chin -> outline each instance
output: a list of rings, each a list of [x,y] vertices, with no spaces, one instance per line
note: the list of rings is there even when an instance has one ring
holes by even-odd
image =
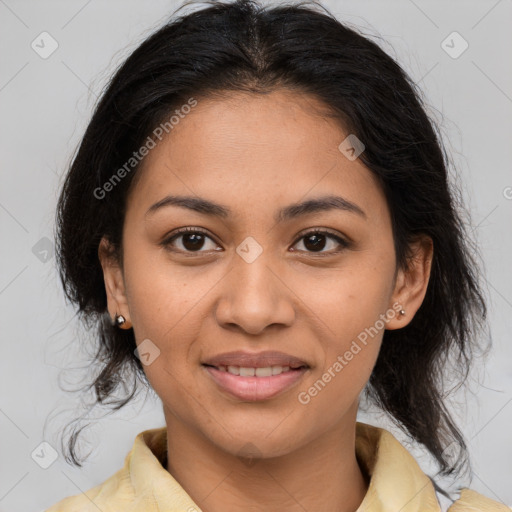
[[[283,456],[299,448],[305,443],[306,439],[297,439],[297,433],[304,433],[304,429],[296,425],[289,425],[285,427],[281,424],[283,416],[276,417],[271,421],[260,421],[256,420],[240,414],[237,421],[230,422],[231,428],[226,429],[226,416],[221,426],[212,430],[214,422],[204,425],[202,431],[204,436],[219,449],[234,456],[254,458],[269,458]]]

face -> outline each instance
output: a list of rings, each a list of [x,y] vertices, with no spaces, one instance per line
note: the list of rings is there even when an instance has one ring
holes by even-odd
[[[312,98],[282,90],[264,96],[235,94],[226,99],[201,100],[144,159],[141,173],[128,198],[123,235],[123,269],[106,257],[105,240],[100,249],[111,316],[122,313],[132,326],[141,353],[147,353],[144,369],[152,386],[162,400],[167,421],[177,423],[226,452],[236,454],[249,442],[264,456],[285,454],[354,423],[359,397],[376,362],[384,330],[406,326],[422,302],[428,278],[430,253],[418,246],[418,257],[408,273],[397,271],[389,209],[383,192],[370,171],[357,159],[349,159],[338,147],[348,135],[335,121],[319,114],[322,105]],[[401,318],[397,311],[404,308],[407,314]]]

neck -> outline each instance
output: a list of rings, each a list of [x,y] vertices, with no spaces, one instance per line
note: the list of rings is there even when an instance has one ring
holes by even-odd
[[[222,450],[200,434],[192,432],[172,415],[166,413],[168,458],[167,469],[204,512],[227,512],[247,509],[264,512],[318,510],[335,510],[339,512],[355,512],[367,493],[368,479],[357,462],[355,451],[355,415],[350,423],[326,433],[308,444],[280,457],[245,459]]]

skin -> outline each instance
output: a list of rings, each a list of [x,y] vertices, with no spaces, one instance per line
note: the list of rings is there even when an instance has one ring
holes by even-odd
[[[239,94],[202,100],[143,161],[143,169],[128,197],[123,236],[123,266],[112,255],[104,238],[98,252],[103,267],[110,315],[121,314],[128,320],[123,328],[134,328],[137,345],[147,338],[161,350],[159,356],[143,370],[162,401],[167,426],[169,460],[167,469],[205,512],[240,510],[269,511],[337,510],[341,512],[355,511],[367,493],[368,481],[355,456],[355,427],[359,398],[377,359],[384,328],[306,405],[298,402],[298,394],[313,385],[362,332],[398,303],[407,313],[388,320],[385,329],[400,329],[409,323],[424,299],[429,277],[433,243],[425,237],[418,238],[408,270],[397,270],[389,210],[383,192],[371,172],[357,159],[351,162],[337,147],[348,135],[336,120],[322,116],[322,104],[313,98],[282,89],[263,96]],[[295,386],[272,399],[248,403],[230,396],[218,388],[200,363],[206,358],[233,350],[278,350],[306,360],[310,367]],[[274,214],[280,207],[327,195],[338,195],[356,204],[366,215],[334,209],[275,223]],[[148,208],[169,194],[201,197],[227,206],[233,213],[223,219],[176,206],[167,206],[147,215]],[[208,232],[202,247],[193,251],[186,233],[164,247],[161,243],[180,227],[202,228]],[[327,229],[351,243],[345,248],[329,236],[317,251],[302,237],[313,228]],[[250,235],[264,251],[250,264],[238,255],[235,249]],[[257,452],[251,463],[240,455]]]

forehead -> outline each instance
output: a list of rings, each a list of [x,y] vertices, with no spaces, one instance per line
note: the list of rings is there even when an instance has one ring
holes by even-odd
[[[328,115],[328,107],[311,96],[284,90],[262,95],[240,93],[213,99],[198,99],[195,107],[180,119],[167,136],[144,158],[138,179],[130,200],[132,206],[153,204],[167,193],[179,193],[210,198],[224,198],[221,202],[233,205],[232,209],[252,207],[275,209],[276,202],[295,202],[308,196],[338,192],[350,196],[350,200],[364,204],[373,203],[376,207],[384,199],[376,178],[358,159],[351,161],[339,150],[339,145],[348,135],[339,121]]]

